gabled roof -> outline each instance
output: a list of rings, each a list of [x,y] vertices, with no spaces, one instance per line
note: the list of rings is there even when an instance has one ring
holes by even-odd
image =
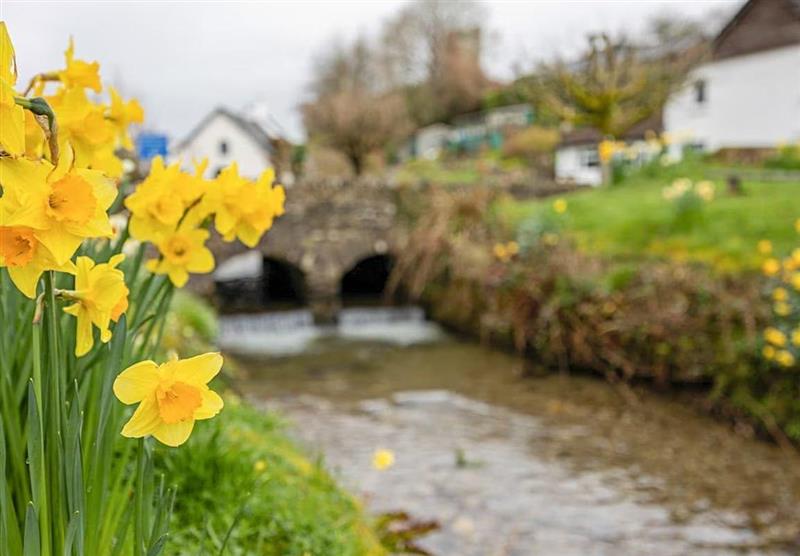
[[[227,118],[246,134],[260,147],[267,153],[272,153],[273,149],[271,140],[267,133],[256,123],[223,107],[217,107],[210,113],[196,126],[192,129],[189,133],[176,147],[176,149],[181,149],[188,145],[215,117],[220,116]]]
[[[645,139],[651,133],[660,134],[663,130],[663,125],[662,114],[659,112],[651,116],[638,122],[627,131],[619,138],[624,141],[635,141]],[[599,144],[604,138],[601,132],[593,127],[581,127],[564,134],[559,144],[560,147]]]
[[[712,49],[714,59],[723,59],[796,44],[800,44],[800,0],[748,0],[728,22],[713,40]]]

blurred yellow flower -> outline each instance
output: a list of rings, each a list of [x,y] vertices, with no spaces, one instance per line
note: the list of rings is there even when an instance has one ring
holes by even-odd
[[[791,340],[793,345],[798,346],[800,346],[800,327],[797,327],[792,333]]]
[[[123,428],[121,434],[129,438],[138,438],[152,435],[163,444],[174,447],[183,444],[191,434],[196,420],[210,419],[219,413],[224,405],[222,398],[208,387],[208,383],[216,376],[222,367],[223,359],[219,353],[207,353],[184,360],[173,360],[159,365],[149,360],[134,364],[118,375],[113,386],[114,395],[125,405],[139,404],[133,415]]]
[[[787,339],[784,333],[776,328],[772,327],[769,327],[764,330],[764,337],[767,342],[776,346],[780,347],[784,347],[787,343]]]
[[[695,191],[698,196],[704,201],[709,202],[713,200],[715,195],[715,187],[713,182],[706,180],[698,182],[695,186]]]
[[[142,241],[160,242],[165,236],[174,232],[183,216],[186,207],[182,197],[175,189],[181,175],[179,164],[173,164],[166,168],[161,157],[156,157],[152,162],[148,177],[137,186],[136,190],[125,199],[124,204],[131,211],[130,232],[135,239]]]
[[[779,316],[788,316],[791,312],[791,308],[789,304],[785,302],[776,302],[774,305],[774,312]]]
[[[124,259],[124,255],[120,254],[111,258],[108,263],[97,264],[88,257],[78,257],[74,291],[61,293],[68,299],[76,302],[64,308],[65,312],[77,317],[77,325],[75,354],[78,358],[89,352],[94,344],[92,326],[98,327],[100,334],[100,340],[105,343],[111,340],[110,321],[116,322],[127,309],[129,291],[125,284],[123,272],[116,268]]]
[[[101,92],[102,88],[99,75],[99,65],[96,61],[90,63],[74,58],[74,40],[70,38],[67,50],[65,52],[66,69],[59,71],[59,78],[64,85],[69,88],[74,87],[88,88],[97,93]]]
[[[75,164],[79,167],[100,170],[112,177],[119,177],[122,173],[122,163],[115,155],[117,131],[113,122],[106,117],[106,107],[91,103],[84,88],[74,87],[60,90],[46,99],[55,113],[58,124],[58,135],[60,150],[68,149],[68,143],[74,150]]]
[[[506,247],[509,254],[514,255],[518,254],[519,252],[519,246],[517,242],[515,241],[511,241],[507,243]]]
[[[762,354],[764,358],[768,360],[772,360],[775,358],[776,352],[775,348],[771,345],[767,345],[762,348]]]
[[[257,460],[254,464],[254,471],[258,473],[261,473],[266,470],[267,465],[265,461],[263,460]]]
[[[496,243],[493,248],[493,253],[496,258],[502,262],[506,262],[510,257],[505,245],[501,243]]]
[[[232,241],[236,238],[249,247],[255,247],[264,233],[271,227],[274,218],[283,214],[285,195],[282,185],[273,186],[275,172],[271,169],[264,172],[255,183],[240,176],[238,172],[238,166],[234,163],[219,174],[214,184],[209,187],[204,199],[204,204],[208,205],[207,213],[215,212],[215,227],[225,241]]]
[[[773,249],[772,242],[768,240],[760,240],[757,245],[758,252],[763,255],[769,255]]]
[[[375,451],[373,458],[373,467],[379,471],[383,471],[393,466],[395,461],[394,453],[390,450],[386,449],[379,449]]]
[[[114,87],[109,87],[109,91],[111,99],[109,117],[116,127],[121,146],[127,149],[132,149],[133,145],[129,133],[129,126],[134,123],[141,124],[144,120],[144,112],[137,100],[133,99],[125,102]]]
[[[781,267],[780,261],[774,258],[768,258],[762,265],[762,271],[765,275],[770,276],[774,276],[780,271]]]
[[[773,290],[772,297],[774,301],[784,302],[788,300],[788,291],[782,287],[778,287]]]
[[[789,279],[792,286],[798,291],[800,291],[800,272],[795,272]]]
[[[190,273],[196,273],[203,274],[211,272],[214,268],[215,264],[211,251],[204,245],[209,236],[209,232],[204,229],[193,229],[182,227],[177,230],[164,236],[157,245],[161,255],[160,259],[153,259],[147,262],[147,269],[156,274],[167,274],[174,285],[179,288],[184,286],[188,280]]]
[[[553,210],[558,214],[562,214],[566,212],[568,208],[568,204],[566,200],[562,198],[558,198],[553,203]]]
[[[795,358],[792,353],[786,350],[778,350],[775,355],[775,361],[784,367],[791,367],[795,362]]]

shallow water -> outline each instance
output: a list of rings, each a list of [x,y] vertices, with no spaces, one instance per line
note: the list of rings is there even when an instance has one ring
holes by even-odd
[[[325,455],[327,465],[349,488],[362,495],[371,511],[407,510],[420,519],[437,519],[443,527],[419,543],[439,556],[561,554],[800,554],[800,459],[766,443],[741,437],[725,426],[663,397],[639,391],[626,392],[594,378],[563,376],[521,378],[522,361],[512,356],[450,338],[415,314],[366,312],[346,316],[340,329],[253,327],[248,335],[229,328],[226,344],[245,372],[240,386],[251,398],[288,416],[297,439]],[[375,448],[388,448],[396,452],[395,466],[381,473],[370,466]]]

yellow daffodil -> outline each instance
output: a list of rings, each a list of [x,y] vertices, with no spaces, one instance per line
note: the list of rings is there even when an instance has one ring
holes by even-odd
[[[65,52],[66,68],[58,72],[60,81],[68,88],[74,87],[91,89],[97,93],[101,92],[102,88],[99,73],[99,65],[97,61],[89,63],[74,57],[74,40],[70,38],[67,50]]]
[[[183,444],[189,437],[197,420],[211,419],[222,410],[224,403],[221,397],[209,388],[208,384],[219,372],[224,361],[219,353],[207,353],[189,359],[169,361],[160,365],[148,360],[137,363],[129,367],[116,378],[112,389],[117,397],[124,405],[139,404],[133,415],[121,431],[122,435],[129,438],[139,438],[152,435],[163,444],[173,447]]]
[[[23,155],[25,151],[25,112],[22,107],[16,104],[14,86],[16,82],[17,74],[14,49],[4,22],[0,22],[0,123],[0,149],[13,156]]]
[[[195,226],[207,215],[197,212],[187,219],[185,212],[206,191],[207,183],[201,176],[207,162],[199,163],[194,176],[181,171],[178,163],[166,167],[161,157],[156,157],[152,162],[148,176],[125,201],[125,206],[131,211],[130,232],[133,237],[138,240],[158,243],[165,236],[173,233],[181,220]]]
[[[161,257],[147,262],[147,269],[156,274],[167,274],[174,285],[179,288],[184,286],[188,280],[190,272],[202,274],[210,272],[214,269],[214,259],[212,253],[204,244],[210,233],[204,229],[194,229],[182,227],[180,229],[167,235],[157,244]]]
[[[394,453],[390,450],[386,449],[377,449],[373,455],[373,467],[380,471],[386,470],[394,465],[395,459]]]
[[[24,227],[0,225],[0,267],[6,267],[13,284],[25,295],[33,300],[36,296],[37,285],[42,274],[48,270],[53,270],[71,273],[75,273],[75,268],[72,262],[68,260],[64,264],[58,265],[51,253],[36,238],[33,229]]]
[[[786,335],[781,331],[773,327],[769,327],[764,330],[764,339],[769,343],[778,347],[785,347],[787,340]]]
[[[784,302],[788,300],[788,291],[784,288],[778,287],[773,290],[772,297],[774,301]]]
[[[94,343],[92,329],[93,325],[99,329],[101,342],[105,343],[111,340],[110,321],[116,322],[127,309],[129,291],[125,284],[123,272],[116,268],[124,259],[124,255],[116,255],[106,263],[97,264],[88,257],[78,257],[76,266],[75,291],[65,292],[65,297],[76,302],[63,310],[77,318],[77,327],[75,355],[81,357],[90,351]]]
[[[772,242],[768,240],[760,240],[757,245],[758,252],[763,255],[769,255],[773,249]]]
[[[789,279],[789,280],[792,286],[798,291],[800,291],[800,272],[796,272],[795,271]]]
[[[774,258],[768,258],[762,265],[762,271],[765,275],[770,276],[775,276],[779,272],[781,268],[780,261]]]
[[[100,170],[112,177],[119,177],[122,173],[122,163],[115,155],[117,131],[113,122],[106,118],[106,107],[90,102],[83,88],[62,89],[55,94],[46,98],[55,113],[58,124],[59,144],[63,150],[67,144],[73,146],[76,166]]]
[[[554,211],[558,214],[562,214],[566,212],[568,207],[567,201],[561,198],[559,198],[553,202],[553,207]]]
[[[254,471],[258,473],[262,473],[266,469],[267,465],[265,461],[263,460],[257,460],[254,464]]]
[[[791,307],[788,303],[784,302],[776,302],[773,308],[776,315],[781,316],[788,316],[791,312]]]
[[[706,180],[698,182],[695,186],[695,191],[698,197],[707,202],[713,201],[715,194],[715,187],[713,182]]]
[[[496,243],[493,248],[493,253],[496,258],[502,262],[506,262],[510,258],[509,254],[505,245],[501,243]]]
[[[215,212],[215,227],[225,241],[232,241],[237,238],[250,248],[256,246],[261,237],[272,225],[274,218],[283,214],[285,197],[284,189],[279,185],[273,187],[274,171],[270,169],[264,172],[255,183],[238,175],[238,166],[235,163],[221,172],[213,185],[209,187],[203,202],[208,206],[207,212]]]
[[[791,339],[793,345],[796,346],[800,347],[800,327],[798,327],[792,332]]]
[[[762,348],[762,354],[764,358],[768,360],[772,360],[775,358],[776,352],[775,348],[771,345],[767,345]]]
[[[775,361],[779,364],[784,367],[789,367],[793,366],[795,362],[795,358],[792,353],[786,350],[778,350],[775,355]]]
[[[116,127],[118,131],[118,135],[122,146],[127,149],[132,149],[133,145],[128,131],[130,125],[134,123],[141,124],[144,120],[144,112],[140,104],[134,99],[125,102],[114,87],[109,87],[109,91],[111,99],[110,112],[109,117]]]
[[[31,228],[37,240],[44,245],[53,256],[58,265],[63,265],[71,258],[82,241],[87,238],[112,237],[113,231],[106,212],[116,197],[117,191],[112,182],[99,171],[73,168],[71,152],[68,148],[63,153],[56,168],[44,160],[36,162],[21,158],[17,159],[0,158],[0,181],[4,189],[4,200],[7,195],[12,199],[4,225]]]

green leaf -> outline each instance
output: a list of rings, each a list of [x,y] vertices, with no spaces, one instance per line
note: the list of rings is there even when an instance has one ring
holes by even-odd
[[[25,523],[24,549],[23,554],[25,556],[41,556],[39,527],[37,514],[35,509],[33,503],[29,503],[26,514]]]

